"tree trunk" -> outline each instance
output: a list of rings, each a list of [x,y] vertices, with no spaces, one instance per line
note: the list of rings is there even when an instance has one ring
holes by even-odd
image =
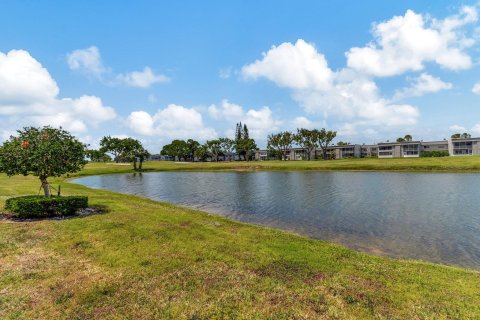
[[[140,159],[139,164],[139,170],[142,170],[143,161],[144,160]]]
[[[49,184],[46,177],[40,177],[41,184],[44,191],[45,197],[47,197],[47,198],[51,196],[50,191]]]
[[[136,170],[137,170],[137,160],[138,159],[134,158],[133,163],[133,169]]]

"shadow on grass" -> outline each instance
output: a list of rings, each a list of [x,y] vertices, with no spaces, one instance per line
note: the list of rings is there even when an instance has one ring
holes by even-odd
[[[65,216],[50,217],[36,218],[31,218],[23,219],[15,217],[9,213],[0,212],[0,221],[4,220],[14,222],[34,222],[46,220],[67,220],[72,219],[83,218],[94,215],[103,214],[110,212],[109,208],[104,205],[97,205],[86,208],[78,210],[75,215]]]

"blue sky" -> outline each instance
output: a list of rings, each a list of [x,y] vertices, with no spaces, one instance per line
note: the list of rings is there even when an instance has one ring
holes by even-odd
[[[24,125],[45,125],[62,126],[94,146],[103,135],[133,136],[145,142],[153,153],[174,138],[195,138],[201,141],[232,134],[236,121],[246,122],[261,147],[268,133],[305,127],[325,127],[338,131],[339,139],[355,143],[372,143],[410,134],[419,139],[442,139],[463,130],[480,137],[480,86],[473,88],[480,81],[479,58],[480,26],[477,15],[480,8],[477,2],[431,1],[187,1],[164,2],[154,1],[117,2],[3,1],[0,18],[0,141]]]

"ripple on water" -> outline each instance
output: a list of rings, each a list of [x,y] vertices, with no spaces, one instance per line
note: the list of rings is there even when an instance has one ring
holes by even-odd
[[[337,242],[358,250],[395,257],[412,258],[476,268],[480,268],[480,174],[436,173],[333,172],[158,172],[154,173],[95,176],[77,179],[76,182],[92,187],[133,194],[165,202],[169,202],[215,213],[237,220],[290,230],[315,238]]]

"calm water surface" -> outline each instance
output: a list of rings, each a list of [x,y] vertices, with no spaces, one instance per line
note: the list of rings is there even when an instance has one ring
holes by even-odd
[[[158,172],[152,173],[94,176],[77,179],[75,182],[88,186],[147,197],[155,200],[173,203],[218,214],[236,220],[289,230],[315,238],[336,242],[361,251],[394,257],[419,259],[480,269],[480,174],[470,173],[386,173],[364,172],[197,172]]]

